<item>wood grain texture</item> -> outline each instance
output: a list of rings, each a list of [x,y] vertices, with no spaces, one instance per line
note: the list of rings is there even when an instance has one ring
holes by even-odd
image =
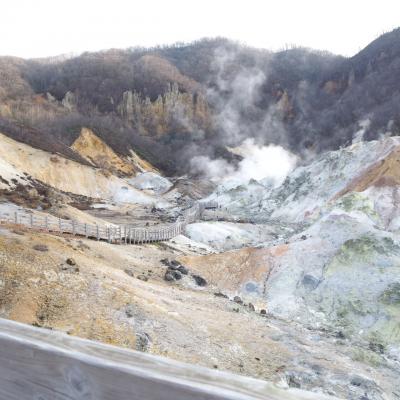
[[[0,400],[180,400],[257,400],[284,400],[329,399],[323,395],[310,393],[295,389],[288,390],[280,389],[267,382],[181,363],[168,359],[106,345],[69,336],[62,333],[36,328],[0,318]]]

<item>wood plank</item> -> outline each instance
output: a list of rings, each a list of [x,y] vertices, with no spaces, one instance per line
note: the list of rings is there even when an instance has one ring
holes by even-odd
[[[258,400],[284,400],[329,399],[323,395],[310,393],[295,389],[285,390],[263,381],[186,364],[163,358],[68,336],[62,333],[33,327],[6,320],[0,319],[0,399],[9,400],[167,400]]]

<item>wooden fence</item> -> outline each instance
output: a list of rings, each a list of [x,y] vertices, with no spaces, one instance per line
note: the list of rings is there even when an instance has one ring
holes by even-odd
[[[66,233],[93,239],[106,241],[110,243],[119,244],[139,244],[169,240],[183,233],[187,225],[200,219],[205,209],[211,209],[219,206],[214,202],[198,202],[183,211],[183,215],[177,219],[177,221],[171,224],[160,226],[140,228],[134,228],[127,225],[122,226],[118,225],[108,225],[103,226],[95,224],[81,223],[74,220],[68,220],[59,218],[49,215],[35,215],[32,211],[25,209],[11,213],[0,213],[0,221],[5,222],[22,225],[34,230],[38,230],[47,232]]]

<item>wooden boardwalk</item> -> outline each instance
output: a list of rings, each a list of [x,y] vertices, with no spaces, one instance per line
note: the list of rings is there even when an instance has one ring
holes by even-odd
[[[12,213],[4,213],[0,214],[0,221],[24,226],[34,230],[58,233],[65,233],[88,238],[105,241],[115,244],[140,244],[163,241],[169,240],[183,233],[187,225],[201,218],[204,210],[218,207],[217,203],[213,202],[197,202],[185,210],[182,216],[177,219],[174,223],[161,226],[137,228],[133,228],[128,225],[123,226],[117,225],[103,225],[80,223],[74,220],[68,220],[54,217],[50,215],[42,216],[36,215],[30,210],[17,211]]]
[[[318,393],[310,393],[296,389],[284,390],[264,381],[181,363],[176,361],[73,337],[61,333],[38,328],[6,320],[0,318],[0,400],[229,400],[321,400],[334,399]]]

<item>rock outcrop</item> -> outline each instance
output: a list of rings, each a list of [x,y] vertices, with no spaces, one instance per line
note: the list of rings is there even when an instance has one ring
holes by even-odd
[[[259,247],[183,260],[190,268],[196,268],[220,289],[248,296],[249,287],[254,295],[266,303],[268,312],[288,320],[297,320],[310,326],[322,326],[333,331],[340,331],[347,338],[365,340],[375,347],[377,343],[395,359],[400,360],[400,327],[397,286],[400,276],[400,198],[398,192],[400,172],[399,152],[400,138],[394,137],[378,141],[358,143],[347,148],[325,154],[309,165],[299,167],[291,173],[280,187],[274,189],[255,182],[226,191],[219,189],[212,197],[225,207],[224,214],[250,218],[255,222],[266,224],[269,228],[279,225],[281,229],[275,240],[266,241]]]
[[[106,171],[78,163],[58,155],[39,150],[0,134],[0,176],[3,177],[0,184],[9,187],[20,182],[29,185],[28,176],[60,191],[95,198],[112,199],[119,201],[136,203],[151,203],[153,199],[149,195],[142,193],[130,185],[124,180]]]
[[[87,128],[82,128],[80,135],[71,146],[72,149],[85,159],[95,166],[109,171],[112,173],[130,176],[134,175],[136,171],[134,165],[124,160],[119,156],[91,130]]]
[[[123,93],[122,100],[118,107],[118,111],[121,116],[130,123],[142,134],[159,137],[172,131],[176,133],[186,133],[203,135],[211,127],[211,114],[205,97],[200,93],[180,92],[177,83],[168,86],[164,94],[160,95],[153,101],[148,97],[144,97],[136,92],[128,91]]]

